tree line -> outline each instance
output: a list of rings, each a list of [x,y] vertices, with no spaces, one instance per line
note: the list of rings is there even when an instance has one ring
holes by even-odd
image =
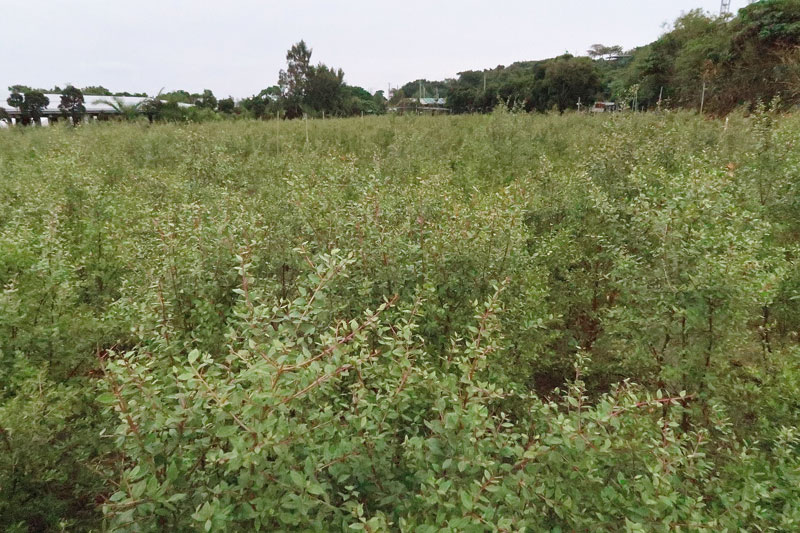
[[[92,101],[109,105],[120,119],[134,119],[143,115],[152,122],[157,120],[164,121],[196,120],[207,119],[217,114],[232,114],[235,110],[233,97],[218,100],[210,90],[206,90],[201,94],[179,90],[167,93],[160,92],[154,97],[149,97],[146,93],[112,92],[101,86],[92,86],[81,89],[69,84],[63,89],[57,86],[50,90],[20,85],[7,87],[11,94],[6,101],[7,105],[20,111],[20,118],[23,125],[40,124],[45,111],[50,104],[49,94],[60,94],[59,109],[63,118],[70,119],[73,124],[79,124],[86,114],[86,97],[93,97]],[[10,121],[9,113],[0,106],[0,120]],[[133,103],[126,102],[122,97],[139,97],[140,101]]]
[[[11,94],[7,99],[7,105],[20,109],[22,122],[26,125],[31,123],[40,124],[44,111],[50,105],[50,100],[42,89],[35,89],[24,86],[16,85],[9,87]],[[61,94],[59,108],[63,116],[72,120],[74,124],[78,124],[86,112],[84,96],[82,91],[71,84],[63,89],[56,87],[50,92]],[[0,106],[0,120],[9,120],[9,114]]]
[[[311,63],[312,50],[302,39],[289,49],[286,56],[287,68],[279,73],[277,85],[266,88],[258,93],[241,101],[239,105],[242,111],[257,118],[280,116],[287,118],[337,116],[355,116],[365,114],[380,114],[386,112],[386,100],[382,91],[371,94],[365,89],[345,83],[343,69],[330,67],[322,63],[315,65]]]
[[[447,106],[455,113],[489,112],[500,102],[527,111],[560,111],[604,100],[613,100],[625,107],[636,106],[638,110],[662,107],[699,108],[702,99],[706,112],[725,114],[740,105],[755,105],[758,100],[770,101],[777,97],[787,105],[800,103],[800,2],[796,0],[763,0],[740,10],[736,16],[713,16],[696,9],[679,17],[671,29],[654,42],[628,51],[617,45],[594,44],[582,58],[567,54],[558,57],[536,61],[524,61],[491,69],[463,71],[456,78],[438,81],[416,80],[405,84],[390,96],[393,104],[407,97],[417,98],[437,94],[447,99]]]
[[[678,17],[671,30],[652,43],[627,51],[617,45],[594,44],[583,57],[567,54],[544,60],[516,62],[509,66],[460,72],[457,78],[435,81],[420,79],[412,81],[391,92],[388,102],[382,90],[371,94],[363,88],[346,84],[343,70],[320,63],[312,64],[312,50],[302,39],[286,52],[286,69],[279,72],[277,83],[237,102],[231,97],[218,99],[210,89],[197,94],[182,89],[159,94],[135,106],[126,106],[118,96],[148,96],[143,93],[114,93],[102,86],[45,90],[19,85],[12,86],[7,104],[22,111],[23,123],[39,123],[43,109],[50,103],[44,93],[60,93],[62,113],[77,122],[85,111],[83,95],[103,96],[124,118],[145,115],[152,121],[208,120],[226,116],[258,118],[341,117],[384,113],[407,98],[443,97],[452,113],[491,112],[499,102],[517,110],[529,112],[563,111],[592,105],[595,101],[612,100],[620,107],[644,110],[658,107],[695,108],[722,115],[741,105],[752,106],[759,101],[781,100],[785,106],[800,103],[800,0],[763,0],[740,10],[736,16],[712,16],[697,9]],[[0,120],[5,117],[0,107]]]
[[[217,98],[211,90],[195,93],[180,89],[168,92],[160,92],[150,99],[146,93],[114,93],[102,86],[93,86],[80,89],[70,85],[63,89],[57,86],[49,91],[17,84],[8,88],[11,93],[6,104],[21,111],[23,124],[40,123],[43,112],[50,102],[46,94],[62,94],[62,103],[59,107],[65,116],[71,117],[75,124],[85,115],[85,95],[106,97],[99,100],[113,107],[117,115],[123,118],[135,118],[144,114],[152,121],[206,120],[226,116],[261,118],[279,117],[286,118],[335,116],[339,117],[385,113],[386,99],[382,90],[371,95],[366,89],[345,83],[343,70],[320,63],[314,66],[311,62],[312,50],[302,39],[288,50],[286,70],[281,70],[276,84],[237,102],[231,97]],[[147,99],[136,104],[126,104],[119,96],[135,96]],[[9,117],[0,106],[0,119]]]

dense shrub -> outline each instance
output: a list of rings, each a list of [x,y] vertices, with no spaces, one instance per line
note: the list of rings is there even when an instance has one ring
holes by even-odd
[[[15,530],[369,530],[795,530],[800,519],[798,440],[800,289],[797,262],[800,157],[797,119],[761,108],[750,118],[734,115],[725,123],[672,113],[631,116],[530,116],[501,109],[487,117],[392,117],[315,121],[304,123],[242,121],[176,125],[96,124],[83,127],[0,131],[0,448],[0,524]]]

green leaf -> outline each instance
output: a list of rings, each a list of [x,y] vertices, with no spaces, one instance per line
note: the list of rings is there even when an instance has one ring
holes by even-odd
[[[215,433],[217,437],[224,438],[230,437],[236,433],[240,428],[235,425],[230,425],[226,426],[222,426],[218,427]]]
[[[106,393],[101,394],[97,397],[97,401],[104,404],[111,404],[116,402],[116,398],[112,393],[108,392]]]
[[[305,479],[301,473],[295,470],[290,470],[289,474],[291,479],[294,484],[300,487],[305,487]]]
[[[467,492],[462,490],[463,491],[459,491],[459,494],[462,505],[466,511],[471,511],[473,508],[473,500],[471,495]]]
[[[317,483],[311,483],[308,488],[308,492],[314,495],[321,495],[325,493],[325,490],[321,484]]]
[[[131,496],[135,499],[139,499],[143,495],[147,485],[147,480],[146,478],[134,483],[131,487]]]

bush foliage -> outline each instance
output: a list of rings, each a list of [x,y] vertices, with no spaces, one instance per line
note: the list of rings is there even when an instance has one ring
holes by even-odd
[[[87,530],[150,531],[353,530],[376,531],[792,531],[800,527],[800,344],[800,274],[796,263],[800,230],[800,121],[762,106],[754,115],[715,122],[684,113],[536,116],[499,109],[489,116],[377,117],[287,123],[246,121],[175,125],[105,124],[0,132],[0,514],[0,523],[9,531]]]

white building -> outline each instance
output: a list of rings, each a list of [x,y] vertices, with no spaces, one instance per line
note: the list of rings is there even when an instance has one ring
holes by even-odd
[[[130,108],[141,106],[143,102],[149,99],[144,97],[112,96],[84,95],[84,105],[86,109],[87,120],[98,119],[102,120],[120,114],[120,108]],[[61,101],[61,95],[48,93],[44,95],[49,99],[49,104],[42,112],[42,121],[43,125],[63,119],[64,115],[59,108]],[[7,103],[10,93],[0,93],[0,105],[15,123],[21,123],[21,113],[19,109],[11,106]],[[191,107],[190,104],[179,103],[180,107]],[[8,126],[5,121],[0,121],[0,127]]]

